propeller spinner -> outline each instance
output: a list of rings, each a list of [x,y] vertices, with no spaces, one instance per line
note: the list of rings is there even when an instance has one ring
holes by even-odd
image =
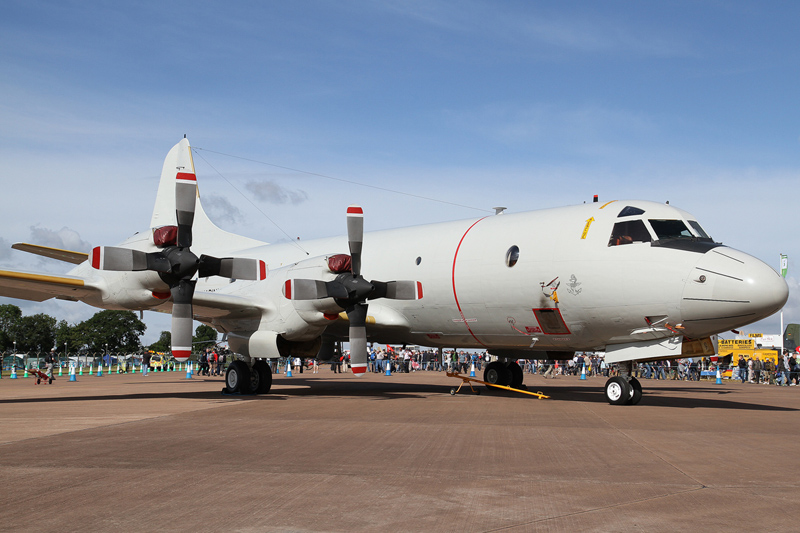
[[[177,229],[167,239],[162,250],[150,253],[120,247],[97,247],[93,249],[91,265],[94,269],[116,271],[155,271],[168,286],[173,300],[171,333],[173,357],[180,362],[188,360],[191,354],[193,312],[192,303],[196,282],[193,278],[196,274],[200,277],[218,276],[246,280],[263,280],[266,276],[266,264],[262,261],[245,258],[218,258],[207,255],[196,256],[190,249],[192,242],[192,232],[197,194],[196,174],[177,172],[175,180],[175,202]]]

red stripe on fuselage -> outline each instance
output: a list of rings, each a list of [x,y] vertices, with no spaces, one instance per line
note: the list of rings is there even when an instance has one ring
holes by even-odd
[[[487,217],[483,217],[470,226],[463,235],[458,245],[454,255],[452,271],[452,285],[455,302],[462,320],[472,337],[480,344],[485,347],[488,348],[483,342],[479,340],[471,329],[461,308],[458,298],[456,288],[455,278],[456,262],[460,248],[465,238],[472,228]]]

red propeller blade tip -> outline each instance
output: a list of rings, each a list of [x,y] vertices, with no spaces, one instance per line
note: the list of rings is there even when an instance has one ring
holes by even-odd
[[[172,352],[174,357],[177,361],[182,363],[187,361],[191,355],[191,349],[173,349]]]
[[[95,269],[100,269],[101,257],[101,247],[95,247],[92,251],[92,257],[91,266]]]
[[[351,363],[351,368],[354,375],[359,376],[364,375],[362,374],[366,373],[367,368],[367,364],[365,363]]]

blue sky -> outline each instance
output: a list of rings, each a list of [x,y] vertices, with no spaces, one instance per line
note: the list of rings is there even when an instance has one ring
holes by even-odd
[[[293,235],[305,239],[344,232],[343,209],[352,202],[364,205],[368,230],[475,216],[479,211],[330,180],[214,153],[218,152],[483,209],[502,204],[514,211],[580,203],[592,199],[637,198],[670,202],[695,214],[714,238],[777,266],[779,253],[789,253],[791,298],[785,312],[787,321],[800,322],[797,221],[800,53],[800,5],[792,2],[607,2],[353,1],[327,2],[5,2],[0,5],[0,176],[5,217],[0,232],[0,267],[65,271],[63,264],[44,261],[7,248],[18,240],[76,248],[116,243],[148,225],[163,156],[185,133],[200,153],[195,159],[205,206],[220,226],[272,243]],[[80,304],[14,302],[27,312],[46,312],[74,322],[96,311]],[[168,319],[149,312],[146,343],[169,327]],[[777,317],[753,329],[777,333]]]

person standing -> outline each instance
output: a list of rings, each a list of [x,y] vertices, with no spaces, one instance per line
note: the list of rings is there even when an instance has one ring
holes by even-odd
[[[223,375],[227,354],[221,351],[218,355],[217,362],[217,375]]]
[[[554,360],[549,359],[545,361],[545,363],[546,369],[543,375],[545,379],[549,377],[553,378],[555,377],[553,373],[554,371],[554,364],[555,364]]]
[[[737,365],[738,370],[741,383],[745,383],[747,376],[748,372],[747,363],[746,359],[742,356],[740,356]]]
[[[54,352],[52,349],[49,354],[45,358],[46,374],[52,381],[53,377],[53,370],[55,362],[55,357]]]

